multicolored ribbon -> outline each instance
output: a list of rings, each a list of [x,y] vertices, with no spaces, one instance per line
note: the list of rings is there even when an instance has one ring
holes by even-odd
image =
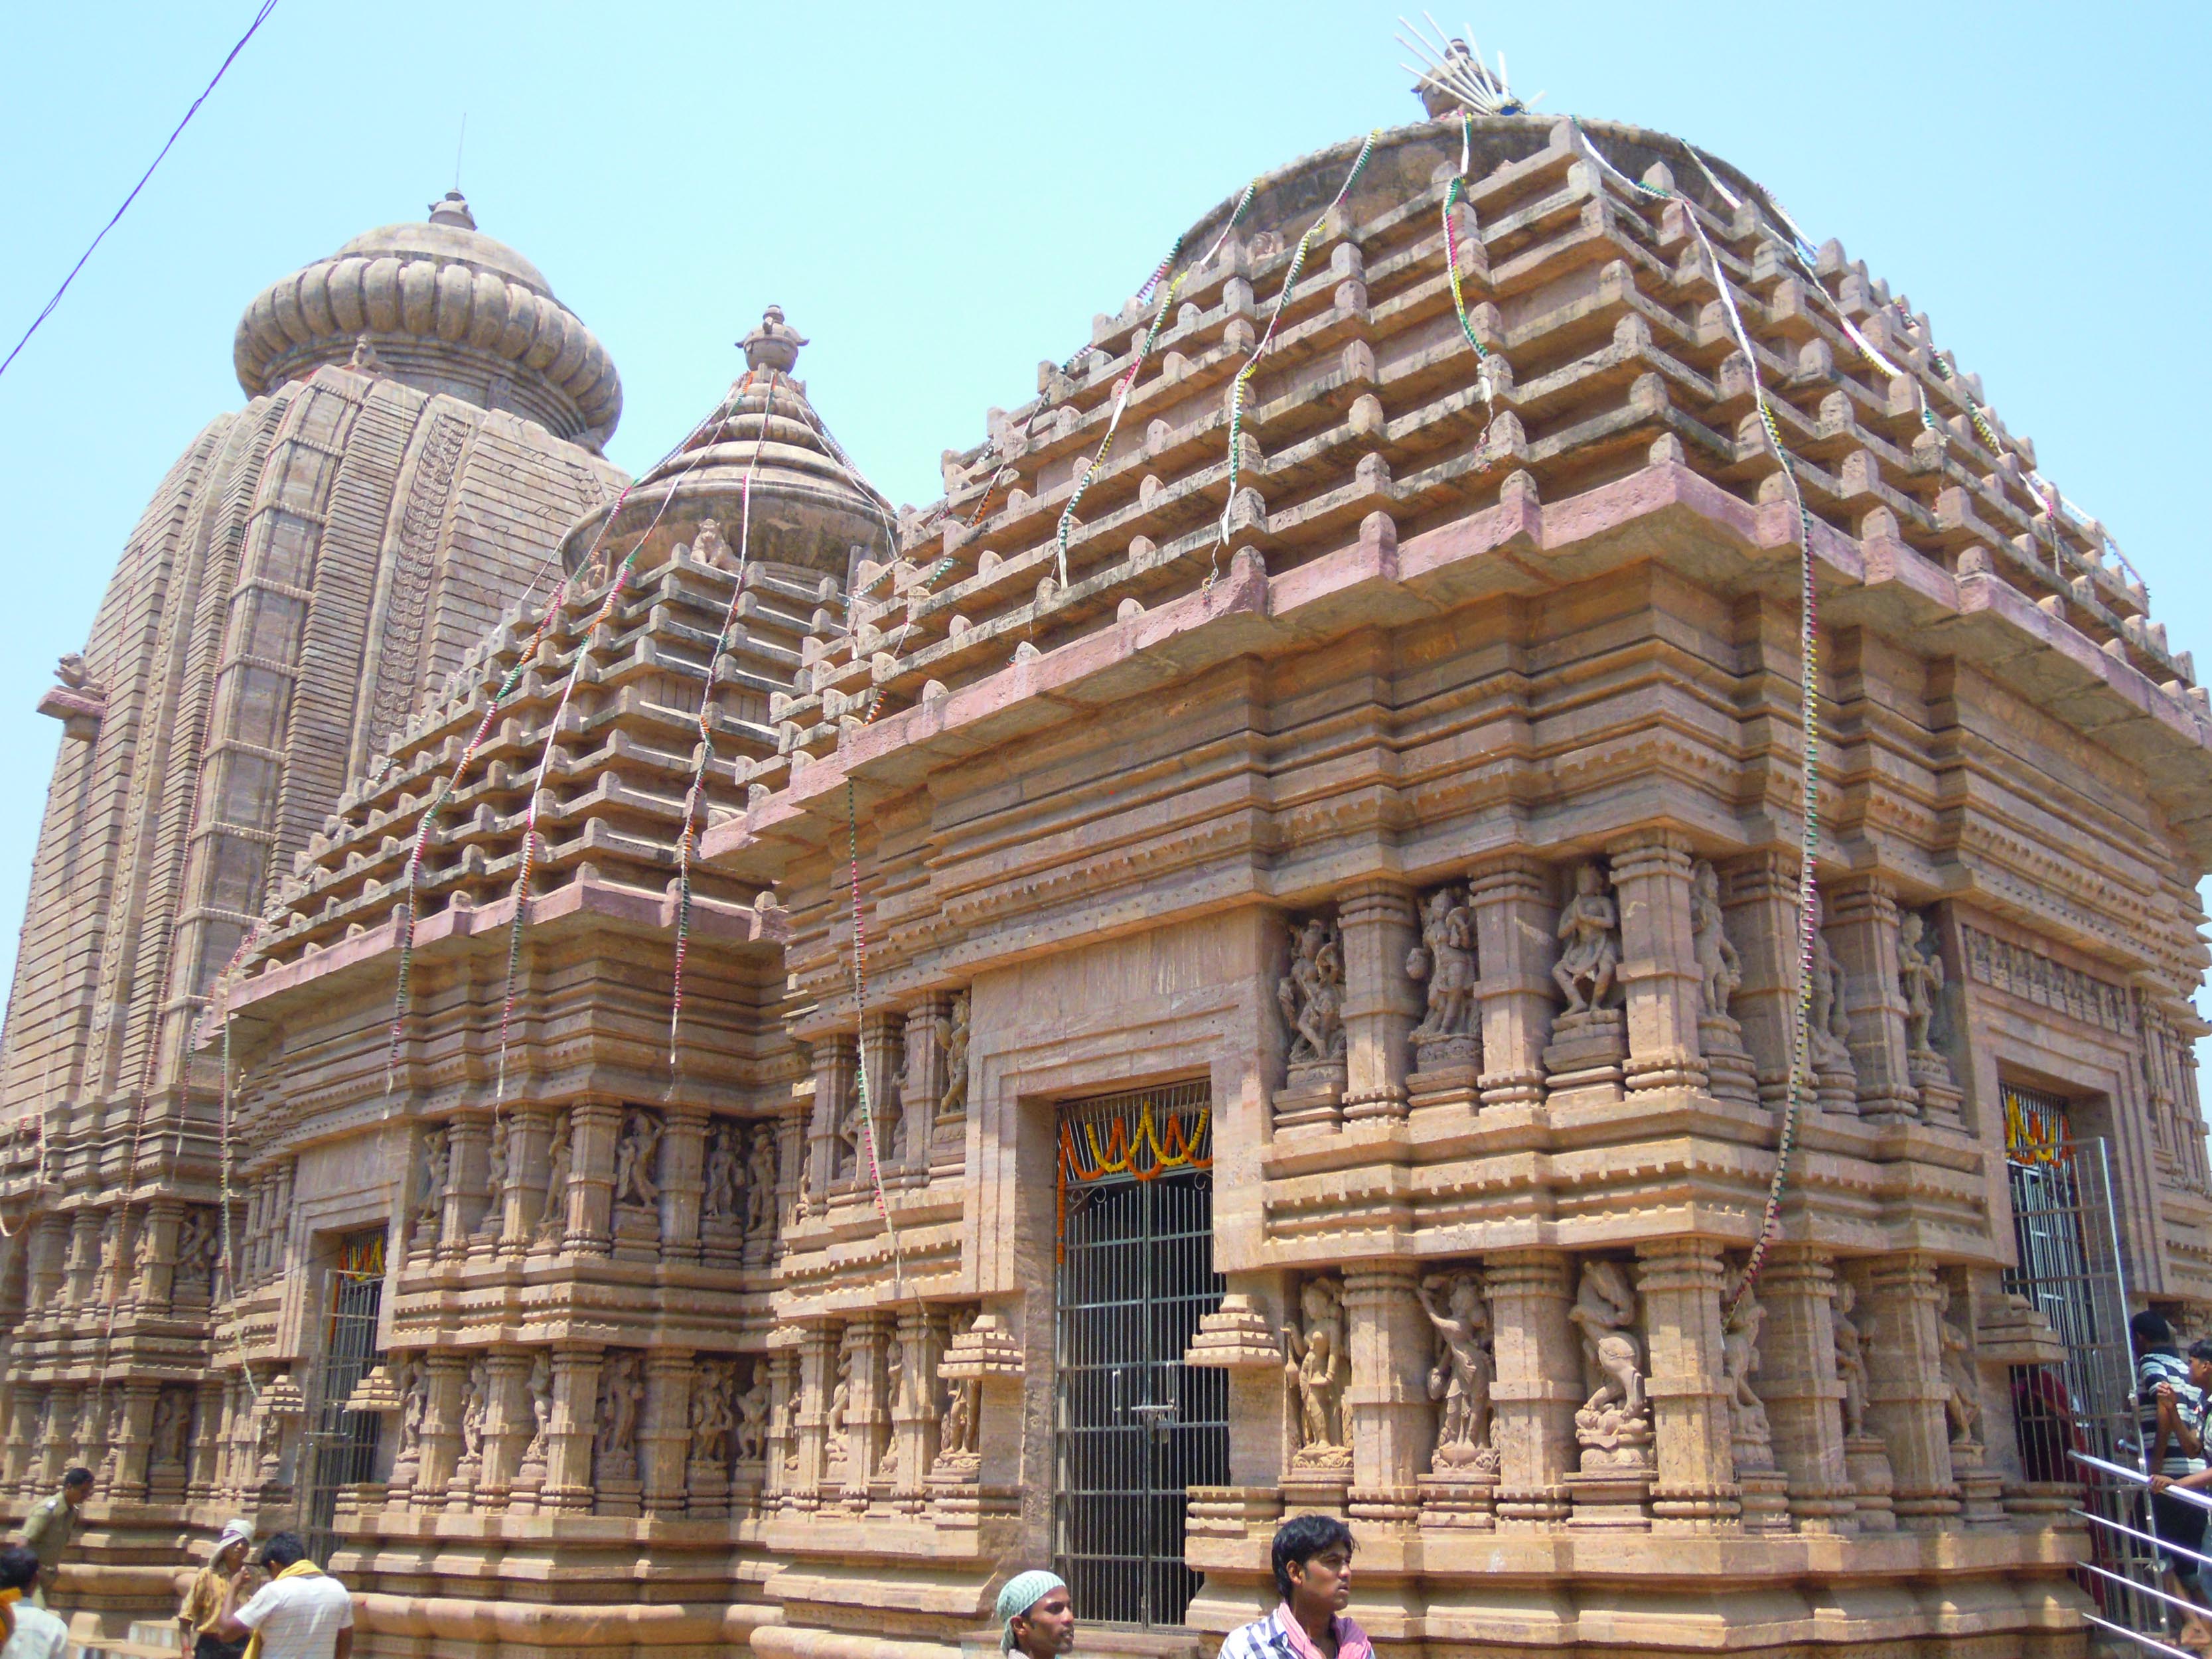
[[[1794,999],[1790,1071],[1775,1162],[1759,1231],[1742,1274],[1729,1297],[1729,1316],[1753,1289],[1779,1228],[1779,1211],[1791,1154],[1809,1091],[1811,1012],[1819,913],[1817,876],[1820,754],[1817,582],[1810,518],[1764,388],[1757,359],[1726,273],[1692,204],[1673,192],[1630,179],[1598,151],[1577,121],[1573,127],[1582,149],[1602,171],[1635,192],[1654,199],[1681,202],[1686,222],[1700,246],[1750,375],[1760,423],[1796,513],[1800,559],[1801,723],[1805,747],[1801,773],[1796,994]]]
[[[1206,254],[1176,274],[1161,299],[1142,343],[1117,384],[1108,428],[1097,450],[1066,504],[1057,526],[1055,540],[1058,582],[1063,590],[1068,586],[1067,542],[1078,505],[1106,464],[1134,386],[1173,308],[1178,294],[1189,276],[1212,262],[1249,207],[1260,181],[1256,178],[1245,186],[1224,225]],[[1179,233],[1168,254],[1139,292],[1138,300],[1142,303],[1173,263],[1184,240]]]
[[[1379,129],[1370,131],[1337,194],[1298,240],[1267,328],[1232,384],[1227,498],[1218,524],[1213,554],[1217,561],[1219,548],[1227,543],[1237,491],[1241,466],[1241,429],[1246,386],[1271,343],[1298,279],[1311,243],[1325,226],[1328,215],[1345,201],[1370,158],[1379,137]]]

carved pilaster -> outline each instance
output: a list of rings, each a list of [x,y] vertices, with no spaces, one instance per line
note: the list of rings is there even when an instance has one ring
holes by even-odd
[[[1621,955],[1620,975],[1627,1018],[1629,1056],[1622,1069],[1628,1091],[1703,1087],[1709,1075],[1697,1036],[1700,1002],[1691,904],[1692,858],[1686,840],[1671,832],[1655,832],[1630,837],[1609,848],[1612,881],[1620,917]]]
[[[1338,912],[1343,945],[1345,980],[1343,1019],[1346,1044],[1346,1081],[1343,1105],[1344,1120],[1405,1115],[1410,1036],[1421,1016],[1424,998],[1405,970],[1407,956],[1419,938],[1413,893],[1405,884],[1383,878],[1355,883],[1339,894]]]
[[[1501,1528],[1555,1523],[1567,1517],[1571,1504],[1565,1480],[1575,1457],[1574,1419],[1583,1397],[1579,1340],[1567,1315],[1573,1301],[1572,1261],[1566,1253],[1547,1248],[1492,1251],[1482,1259],[1494,1333],[1493,1435],[1501,1457],[1497,1510]]]
[[[1733,1460],[1729,1388],[1724,1370],[1722,1299],[1726,1284],[1719,1250],[1711,1242],[1695,1238],[1654,1242],[1638,1246],[1638,1288],[1644,1303],[1657,1475],[1651,1491],[1656,1531],[1734,1530],[1740,1508]]]

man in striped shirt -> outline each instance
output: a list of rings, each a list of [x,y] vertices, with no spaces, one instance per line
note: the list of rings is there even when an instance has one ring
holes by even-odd
[[[1219,1659],[1373,1659],[1373,1645],[1363,1630],[1342,1612],[1350,1601],[1352,1537],[1345,1522],[1330,1516],[1307,1515],[1287,1520],[1275,1534],[1271,1557],[1281,1603],[1273,1612],[1233,1632],[1221,1648]]]

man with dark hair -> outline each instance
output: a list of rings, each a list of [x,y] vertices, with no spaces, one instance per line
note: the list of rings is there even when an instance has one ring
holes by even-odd
[[[39,1589],[27,1593],[43,1606],[44,1593],[53,1589],[60,1567],[71,1553],[81,1508],[93,1488],[94,1476],[88,1468],[71,1468],[64,1475],[60,1491],[39,1502],[27,1516],[22,1530],[22,1544],[37,1557]]]
[[[7,1659],[60,1659],[68,1646],[67,1627],[60,1619],[44,1608],[19,1600],[33,1589],[41,1569],[39,1559],[30,1549],[18,1545],[0,1548],[0,1597],[9,1601],[12,1623],[3,1652]]]
[[[2144,1472],[2152,1478],[2150,1528],[2160,1541],[2159,1552],[2166,1592],[2190,1605],[2176,1639],[2194,1647],[2212,1635],[2202,1612],[2206,1596],[2198,1579],[2199,1556],[2203,1553],[2208,1512],[2204,1508],[2166,1489],[2203,1473],[2207,1466],[2198,1449],[2206,1396],[2191,1377],[2191,1366],[2178,1353],[2170,1322],[2155,1310],[2146,1310],[2131,1316],[2130,1328],[2136,1354],[2136,1395]]]
[[[1331,1516],[1309,1515],[1294,1517],[1278,1528],[1273,1543],[1272,1559],[1280,1604],[1273,1613],[1232,1632],[1220,1650],[1219,1659],[1372,1659],[1374,1647],[1364,1631],[1342,1611],[1349,1604],[1353,1539],[1346,1523]]]
[[[307,1558],[304,1545],[296,1534],[281,1530],[270,1536],[260,1552],[259,1561],[272,1575],[256,1589],[252,1569],[241,1569],[233,1582],[223,1612],[214,1623],[213,1632],[222,1641],[234,1642],[258,1636],[252,1650],[258,1659],[349,1659],[353,1619],[350,1595],[343,1584]]]

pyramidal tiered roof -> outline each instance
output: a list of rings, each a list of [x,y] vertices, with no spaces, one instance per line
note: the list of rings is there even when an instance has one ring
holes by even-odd
[[[505,899],[520,873],[533,794],[538,841],[530,860],[530,896],[539,896],[582,878],[671,908],[694,776],[702,790],[690,813],[696,835],[782,769],[789,744],[775,723],[803,668],[845,632],[845,574],[889,547],[889,509],[844,461],[789,370],[799,340],[774,313],[747,343],[749,373],[686,442],[622,499],[581,519],[560,545],[570,577],[558,599],[511,611],[343,795],[322,834],[313,836],[264,917],[258,964],[288,963],[389,922],[404,898],[414,846],[423,845],[414,881],[416,922]],[[752,897],[692,863],[693,926],[711,930],[717,914],[750,931]],[[702,773],[702,700],[712,745]]]

